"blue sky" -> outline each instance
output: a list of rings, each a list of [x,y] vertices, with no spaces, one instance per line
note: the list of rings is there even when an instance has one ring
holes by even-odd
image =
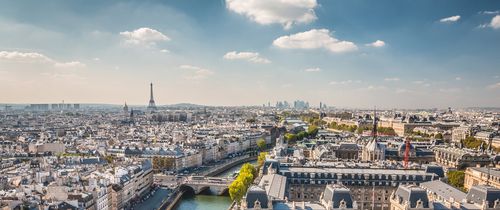
[[[344,107],[427,108],[437,107],[500,106],[500,1],[423,0],[419,1],[327,0],[283,0],[143,1],[1,1],[0,14],[0,103],[49,103],[63,101],[82,103],[148,104],[148,82],[155,83],[156,100],[159,105],[186,102],[211,105],[256,105],[279,100],[306,100],[313,104],[325,103],[332,106]]]

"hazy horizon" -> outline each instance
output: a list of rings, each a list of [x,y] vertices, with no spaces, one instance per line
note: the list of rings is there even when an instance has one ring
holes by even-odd
[[[463,107],[500,107],[500,1],[487,0],[478,2],[464,0],[424,1],[363,1],[311,0],[283,1],[256,0],[164,1],[0,1],[0,103],[28,104],[33,103],[82,103],[147,105],[149,98],[149,83],[154,82],[155,101],[157,105],[188,103],[212,106],[251,106],[284,101],[305,100],[315,107],[321,102],[333,107],[430,108]]]

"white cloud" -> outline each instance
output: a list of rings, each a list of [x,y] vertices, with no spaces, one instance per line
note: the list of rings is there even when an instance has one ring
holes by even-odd
[[[100,61],[100,58],[96,57],[97,58],[93,58],[94,61]]]
[[[192,71],[189,75],[185,77],[186,79],[193,80],[200,80],[204,79],[213,74],[214,74],[214,72],[208,69],[202,68],[197,66],[187,65],[180,65],[179,68]]]
[[[33,52],[28,52],[8,51],[0,51],[0,59],[5,60],[17,62],[52,62],[52,59],[51,59],[44,55],[39,53]]]
[[[495,15],[491,20],[489,23],[480,24],[478,27],[479,28],[486,28],[490,27],[494,29],[500,29],[500,15]]]
[[[357,50],[357,46],[353,43],[348,41],[342,41],[337,39],[330,35],[329,29],[311,29],[313,30],[298,33],[287,36],[282,36],[273,41],[273,45],[280,48],[287,49],[318,49],[322,48],[330,51],[335,53],[339,53],[353,51]]]
[[[128,31],[120,32],[120,34],[124,39],[126,44],[137,45],[151,46],[156,45],[157,42],[162,41],[168,41],[171,39],[165,35],[157,30],[145,27],[142,28],[140,28],[133,31]]]
[[[360,90],[380,90],[388,88],[384,86],[369,85],[368,87],[359,89]]]
[[[246,60],[250,62],[259,63],[271,63],[271,61],[267,59],[260,56],[259,53],[255,52],[240,52],[233,51],[226,53],[223,57],[224,59],[231,60]]]
[[[284,29],[289,29],[294,25],[300,23],[309,23],[317,19],[314,10],[319,4],[315,0],[226,0],[226,7],[230,10],[242,15],[244,15],[253,21],[263,25],[275,24],[276,23],[283,25]]]
[[[52,65],[55,67],[71,68],[80,67],[85,67],[85,64],[82,63],[78,61],[64,62],[60,62],[40,53],[33,52],[29,52],[7,51],[0,51],[0,60],[9,61],[9,62],[30,63],[44,63]]]
[[[497,16],[493,17],[489,25],[491,27],[495,29],[499,29],[500,27],[500,15],[495,15]]]
[[[316,67],[314,68],[308,68],[303,71],[310,72],[319,72],[322,70],[320,68]]]
[[[496,10],[498,11],[480,11],[479,14],[491,15],[500,14],[500,11]]]
[[[160,52],[165,53],[169,53],[170,51],[166,49],[161,49]]]
[[[489,86],[488,87],[488,88],[493,89],[500,89],[500,82],[493,84]]]
[[[367,44],[365,45],[367,46],[379,48],[379,47],[383,47],[385,46],[385,42],[381,40],[376,40],[375,42]]]
[[[463,79],[461,77],[457,77],[456,76],[455,80],[459,81]]]
[[[55,63],[54,65],[55,67],[66,68],[72,68],[85,67],[86,65],[78,61],[70,61],[72,62],[59,63]]]
[[[359,80],[345,80],[343,81],[332,81],[328,83],[331,85],[345,85],[355,83],[361,83],[361,81]]]
[[[454,15],[456,16],[452,16],[440,19],[440,22],[445,23],[450,23],[458,21],[461,17],[460,15]]]
[[[386,78],[383,80],[388,81],[399,81],[400,79],[396,77],[392,77],[394,78]]]

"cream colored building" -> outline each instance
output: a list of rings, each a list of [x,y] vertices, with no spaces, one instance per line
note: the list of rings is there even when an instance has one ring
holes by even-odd
[[[490,186],[497,187],[495,188],[500,188],[500,169],[498,168],[491,168],[489,171],[490,177],[488,180],[488,168],[484,167],[470,167],[466,169],[465,174],[464,187],[468,190],[473,186],[480,185],[484,185],[488,182]]]

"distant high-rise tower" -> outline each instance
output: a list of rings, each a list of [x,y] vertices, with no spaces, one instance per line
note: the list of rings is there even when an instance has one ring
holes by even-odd
[[[149,104],[147,108],[150,110],[156,110],[156,107],[153,95],[153,85],[154,84],[150,83],[150,97]]]

